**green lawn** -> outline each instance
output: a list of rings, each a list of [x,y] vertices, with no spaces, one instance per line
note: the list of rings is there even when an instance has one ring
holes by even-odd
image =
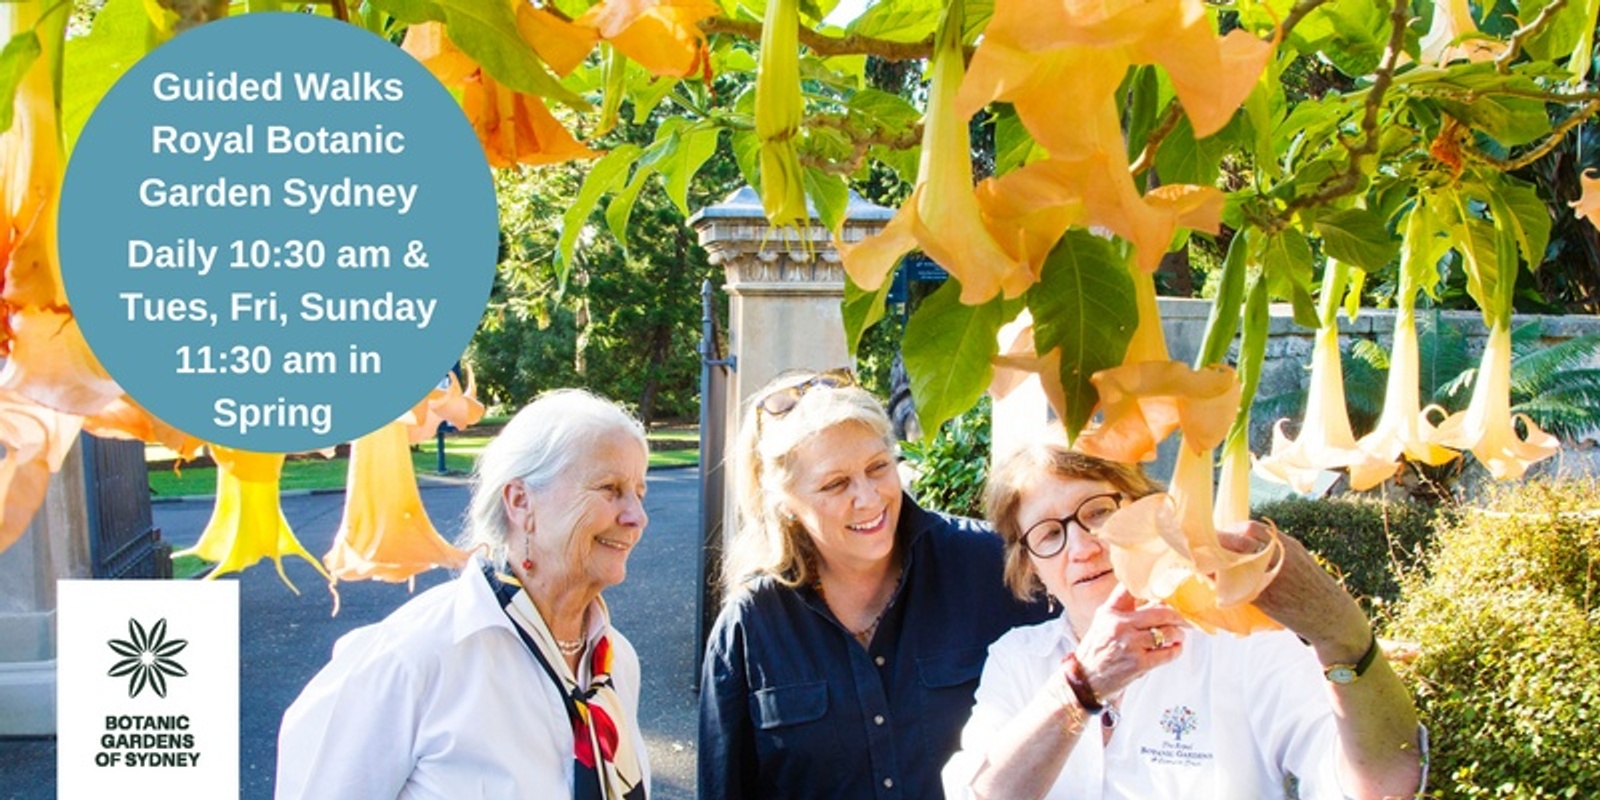
[[[345,485],[346,459],[313,457],[286,462],[281,485],[282,490],[340,489]],[[216,480],[215,467],[188,466],[177,470],[151,468],[149,479],[153,498],[162,498],[214,494]],[[491,436],[457,435],[446,438],[446,472],[460,476],[471,471],[477,455]],[[698,449],[656,449],[652,450],[649,464],[651,468],[692,465],[698,462]],[[437,474],[438,460],[435,442],[428,441],[411,453],[414,468],[420,476]],[[672,430],[650,434],[651,441],[696,441],[697,433],[691,430]],[[174,454],[158,446],[148,446],[147,461],[169,461]]]

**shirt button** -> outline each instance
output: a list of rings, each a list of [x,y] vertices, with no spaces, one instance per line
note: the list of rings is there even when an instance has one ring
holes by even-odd
[[[892,778],[885,778],[883,781],[883,785],[885,788],[892,789],[894,784]]]
[[[886,663],[886,659],[882,655],[876,656],[874,660],[876,665],[882,667]]]
[[[885,718],[881,715],[876,715],[874,718],[874,723],[879,726],[885,725]]]

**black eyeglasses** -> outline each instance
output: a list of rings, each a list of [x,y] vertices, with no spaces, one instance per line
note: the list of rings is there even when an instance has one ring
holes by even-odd
[[[840,368],[821,372],[802,382],[773,390],[759,402],[758,409],[773,417],[781,417],[790,412],[807,392],[816,387],[841,388],[857,386],[856,378],[849,369]]]
[[[1064,550],[1068,541],[1068,524],[1076,522],[1083,530],[1092,534],[1099,530],[1120,507],[1125,498],[1121,492],[1110,492],[1089,497],[1082,501],[1071,515],[1063,518],[1045,520],[1035,524],[1027,530],[1022,539],[1023,548],[1040,559],[1053,557]]]

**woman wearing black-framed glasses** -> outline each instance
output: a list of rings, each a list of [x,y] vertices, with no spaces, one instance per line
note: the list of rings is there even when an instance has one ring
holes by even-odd
[[[1243,637],[1205,634],[1162,603],[1139,604],[1118,575],[1139,568],[1130,560],[1113,567],[1113,553],[1098,535],[1122,506],[1160,490],[1136,468],[1076,453],[1057,442],[1040,440],[1003,459],[991,473],[986,493],[987,511],[1005,545],[1008,582],[1021,597],[1044,591],[1063,605],[1062,618],[1012,631],[993,644],[961,746],[943,772],[946,797],[1141,800],[1264,798],[1411,797],[1425,782],[1426,740],[1405,687],[1384,661],[1364,612],[1300,544],[1284,534],[1277,573],[1253,604],[1286,628]],[[1265,527],[1252,522],[1240,532],[1222,535],[1223,546],[1249,553],[1264,545]]]
[[[1001,543],[973,522],[924,511],[901,488],[889,419],[876,399],[859,387],[848,370],[783,375],[750,398],[744,411],[734,462],[741,517],[724,566],[727,597],[704,656],[700,705],[699,796],[708,800],[742,798],[940,797],[939,770],[957,745],[989,643],[1012,626],[1044,619],[1045,607],[1013,598],[1004,586]]]

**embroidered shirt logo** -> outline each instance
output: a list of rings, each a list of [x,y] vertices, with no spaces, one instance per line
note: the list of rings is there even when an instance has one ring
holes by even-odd
[[[152,689],[158,697],[165,698],[167,693],[167,677],[184,677],[188,675],[187,670],[173,658],[187,646],[187,640],[181,639],[166,640],[167,624],[163,617],[148,630],[135,619],[129,618],[129,640],[110,639],[107,644],[120,658],[108,671],[108,677],[129,677],[129,698],[135,698],[146,688]]]
[[[1189,707],[1180,705],[1166,709],[1161,718],[1160,725],[1180,743],[1183,739],[1184,735],[1194,731],[1198,724],[1197,716]]]

